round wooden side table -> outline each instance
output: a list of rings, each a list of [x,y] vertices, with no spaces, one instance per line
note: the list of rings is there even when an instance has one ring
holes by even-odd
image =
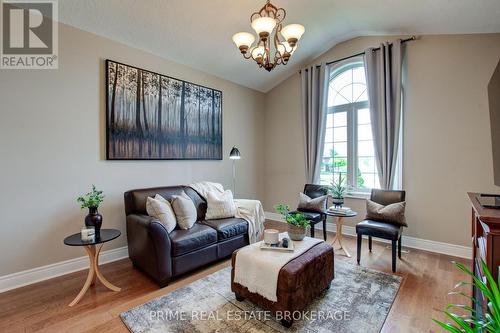
[[[88,275],[84,285],[79,293],[69,305],[71,307],[78,303],[82,298],[91,285],[95,285],[96,278],[100,280],[102,284],[112,291],[119,291],[122,289],[115,286],[105,279],[99,270],[99,255],[102,248],[103,244],[117,238],[121,235],[121,231],[114,229],[100,229],[100,236],[93,241],[82,241],[80,232],[64,238],[64,244],[71,246],[83,246],[88,255],[90,263]]]
[[[340,246],[340,250],[343,250],[346,256],[350,258],[351,258],[351,256],[347,250],[343,247],[342,242],[342,229],[345,217],[353,217],[357,216],[357,212],[354,211],[344,214],[328,211],[327,210],[326,215],[336,218],[336,234],[333,242],[332,243],[332,247],[338,240],[338,242]]]

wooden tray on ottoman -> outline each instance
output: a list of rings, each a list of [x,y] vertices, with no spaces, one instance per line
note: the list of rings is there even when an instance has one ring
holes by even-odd
[[[334,277],[334,254],[332,246],[326,242],[322,242],[317,244],[301,255],[292,260],[282,267],[278,275],[277,298],[277,302],[273,302],[256,293],[250,292],[246,287],[234,282],[234,275],[235,261],[238,251],[233,252],[232,259],[231,284],[231,290],[235,293],[237,301],[242,301],[247,299],[264,309],[276,313],[280,312],[284,318],[284,314],[293,314],[294,311],[301,311],[315,298],[321,294],[324,290],[329,288],[330,284]],[[281,320],[282,326],[289,327],[293,324],[293,320],[290,318]]]

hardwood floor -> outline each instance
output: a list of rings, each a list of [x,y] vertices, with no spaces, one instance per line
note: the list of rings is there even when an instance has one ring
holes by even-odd
[[[176,280],[167,287],[160,289],[147,277],[133,268],[128,258],[101,266],[101,271],[110,282],[122,288],[122,292],[114,293],[98,283],[96,287],[92,287],[79,304],[71,308],[67,306],[79,291],[85,280],[88,271],[77,272],[0,294],[0,332],[129,332],[119,318],[120,313],[148,301],[230,265],[230,261],[226,260],[202,269]],[[467,277],[451,264],[451,260],[468,263],[465,259],[453,258],[448,256],[410,249],[410,253],[403,253],[403,259],[398,261],[398,275],[402,276],[403,280],[400,290],[383,327],[382,332],[439,332],[439,328],[431,322],[431,318],[444,319],[440,311],[448,304],[454,302],[464,302],[463,298],[446,295],[457,283]],[[391,252],[385,243],[373,242],[373,253],[368,252],[367,240],[363,245],[361,261],[362,266],[390,273],[391,267]],[[356,243],[354,238],[344,236],[344,246],[348,248],[353,258],[345,258],[339,250],[335,254],[335,260],[345,260],[356,264]],[[266,226],[283,229],[285,224],[277,222],[267,221]],[[334,234],[329,232],[328,241],[332,242]]]

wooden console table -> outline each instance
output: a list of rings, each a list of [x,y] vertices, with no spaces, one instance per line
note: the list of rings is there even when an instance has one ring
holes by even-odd
[[[492,209],[482,207],[477,198],[481,194],[477,193],[468,193],[472,206],[472,243],[473,253],[472,270],[476,276],[484,280],[484,274],[481,265],[481,259],[484,260],[488,268],[491,272],[496,281],[498,278],[498,272],[500,264],[500,209]],[[481,291],[474,287],[472,292],[474,298],[479,301],[472,306],[478,311],[482,313],[487,310],[487,305]]]

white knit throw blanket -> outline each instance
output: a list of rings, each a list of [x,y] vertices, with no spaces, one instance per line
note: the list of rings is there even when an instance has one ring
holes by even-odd
[[[248,288],[250,292],[258,293],[260,295],[273,302],[277,302],[277,288],[279,272],[287,263],[305,252],[318,243],[322,242],[322,240],[308,237],[301,241],[293,241],[294,247],[294,252],[285,252],[270,250],[264,250],[260,249],[260,242],[245,247],[238,250],[235,261],[234,275],[234,282],[238,283]],[[280,239],[286,237],[286,233],[280,233]]]
[[[248,227],[249,241],[251,244],[257,242],[261,237],[263,233],[265,217],[264,211],[261,202],[257,200],[241,199],[233,199],[237,209],[235,217],[245,219],[248,223]],[[188,185],[201,195],[206,200],[208,193],[213,191],[220,193],[225,192],[222,184],[210,182],[199,182]]]

